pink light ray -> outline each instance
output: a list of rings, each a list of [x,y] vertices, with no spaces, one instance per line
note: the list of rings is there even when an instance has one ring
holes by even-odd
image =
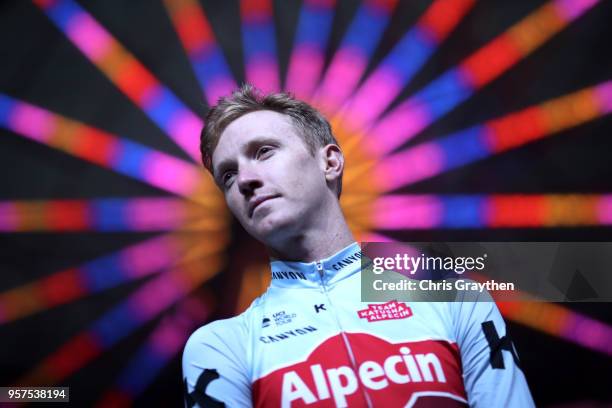
[[[438,174],[444,167],[444,153],[439,147],[433,144],[427,143],[402,152],[391,155],[378,162],[373,170],[374,177],[381,191],[389,191],[409,183],[417,181]]]
[[[153,230],[158,229],[165,230],[179,227],[188,220],[188,214],[185,202],[176,200],[169,201],[166,199],[140,199],[136,198],[131,200],[127,206],[127,218],[132,226],[138,230]]]
[[[424,105],[416,104],[406,104],[405,106],[401,106],[393,112],[388,115],[385,119],[380,121],[368,132],[368,136],[364,141],[367,147],[366,149],[379,157],[399,145],[409,140],[427,126],[430,122],[429,113]],[[399,134],[408,136],[399,137]]]
[[[397,75],[390,69],[384,68],[380,68],[366,80],[366,81],[360,88],[359,95],[368,95],[368,98],[357,97],[346,103],[347,108],[346,113],[347,121],[354,130],[360,130],[371,125],[399,92],[401,90],[402,84]]]
[[[570,21],[576,18],[582,14],[588,9],[594,6],[600,0],[555,0],[554,4],[557,10],[564,16],[567,21]]]
[[[394,230],[406,228],[417,229],[425,229],[434,227],[440,224],[445,210],[439,200],[432,196],[411,196],[391,195],[381,197],[373,204],[373,217],[375,228]]]
[[[132,295],[128,302],[129,309],[137,316],[138,320],[147,321],[167,308],[184,294],[187,290],[186,285],[178,280],[175,270],[163,274],[148,282],[137,292]]]
[[[191,165],[183,161],[159,152],[154,152],[147,157],[144,167],[146,169],[145,174],[145,178],[153,185],[172,192],[182,195],[187,195],[193,193],[199,181],[203,179],[204,174]]]
[[[52,136],[56,126],[56,120],[53,114],[40,108],[28,104],[18,103],[15,107],[9,120],[9,125],[14,131],[22,134],[31,139],[45,144]]]
[[[18,223],[19,215],[18,210],[16,205],[12,203],[0,203],[0,232],[12,232],[16,231],[19,227]]]
[[[367,61],[363,56],[361,51],[352,47],[347,46],[337,52],[332,63],[327,72],[323,83],[315,95],[315,99],[323,108],[327,114],[333,114],[338,110],[354,88],[360,78],[361,74],[367,65]]]
[[[272,58],[266,55],[258,55],[246,68],[246,74],[248,81],[252,83],[264,93],[278,92],[280,87],[278,80],[278,67],[276,61]]]
[[[186,110],[181,110],[174,115],[170,121],[168,127],[171,134],[176,135],[176,142],[194,159],[198,160],[200,156],[199,145],[199,136],[204,124],[203,121],[190,111]]]
[[[595,87],[595,93],[600,104],[600,108],[602,109],[602,113],[608,113],[612,112],[612,81],[608,81],[603,84]]]
[[[559,334],[562,337],[573,341],[587,348],[612,356],[612,344],[610,340],[612,337],[612,328],[601,322],[572,312],[571,320]]]
[[[69,21],[66,31],[68,36],[77,47],[92,60],[97,61],[103,57],[111,48],[113,40],[107,32],[90,16],[84,13],[80,13]]]
[[[168,357],[173,355],[184,346],[187,337],[195,322],[181,315],[177,312],[173,317],[164,319],[152,335],[150,339],[150,345],[154,351],[164,357]],[[200,315],[207,315],[208,311],[204,305],[201,305],[202,311]],[[201,323],[203,316],[202,319],[198,319]]]
[[[607,196],[602,196],[597,204],[596,211],[597,216],[597,220],[603,225],[612,225],[612,195],[605,195]]]
[[[181,347],[184,345],[186,338],[184,331],[180,330],[183,326],[179,326],[170,322],[163,321],[152,336],[150,342],[151,346],[156,352],[162,356],[170,356]]]
[[[323,56],[319,49],[309,44],[300,44],[293,52],[286,88],[291,92],[299,99],[308,99],[314,90],[324,63]]]
[[[120,253],[119,257],[121,265],[125,267],[129,277],[135,279],[151,274],[154,271],[158,271],[176,262],[185,251],[179,240],[176,236],[168,235],[163,236],[146,241],[128,248]]]
[[[230,78],[224,78],[218,77],[207,87],[205,92],[208,103],[211,105],[217,104],[218,100],[222,97],[230,95],[236,88],[235,82]]]

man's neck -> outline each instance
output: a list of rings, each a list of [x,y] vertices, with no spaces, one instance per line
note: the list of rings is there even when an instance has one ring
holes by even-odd
[[[311,262],[323,259],[329,257],[354,242],[356,242],[349,228],[338,205],[337,213],[330,217],[325,217],[328,221],[304,230],[292,236],[286,237],[279,244],[272,246],[267,246],[272,258],[289,261]]]

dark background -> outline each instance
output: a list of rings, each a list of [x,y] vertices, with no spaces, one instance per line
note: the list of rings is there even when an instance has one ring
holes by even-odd
[[[0,1],[0,92],[148,145],[181,158],[189,159],[134,105],[109,82],[29,0]],[[431,139],[566,93],[611,79],[612,2],[605,0],[496,80],[421,133],[412,143]],[[608,115],[540,141],[410,186],[400,192],[435,194],[472,193],[612,193],[611,139],[612,123]],[[165,192],[28,140],[0,128],[0,200],[168,196]],[[194,111],[202,115],[206,110],[199,87],[160,0],[95,0],[78,2]],[[608,356],[510,322],[509,326],[538,406],[559,406],[563,403],[590,401],[612,405],[612,360]],[[144,278],[0,327],[0,385],[8,385],[142,284]],[[0,292],[148,238],[156,233],[23,233],[0,234]],[[402,93],[397,102],[419,89],[533,10],[545,1],[480,0]],[[612,227],[400,231],[388,235],[407,241],[443,240],[496,241],[503,240],[612,241]],[[62,383],[71,387],[72,401],[78,406],[93,405],[112,384],[124,365],[159,320],[155,319]],[[213,319],[232,315],[238,295],[236,283],[245,259],[266,262],[262,249],[235,224],[226,268],[205,285],[219,295]],[[201,1],[238,82],[244,81],[238,2]],[[429,0],[401,0],[368,67],[369,73],[426,8]],[[176,356],[135,404],[141,406],[178,406],[181,398],[180,357]],[[300,8],[300,1],[274,1],[279,64],[284,79]],[[329,63],[360,2],[339,1],[326,54]],[[573,303],[565,306],[612,325],[612,309],[607,303]]]

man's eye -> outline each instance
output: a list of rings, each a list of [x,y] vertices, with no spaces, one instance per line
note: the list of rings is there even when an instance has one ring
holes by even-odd
[[[259,159],[263,157],[267,157],[272,150],[273,149],[269,146],[263,146],[259,148],[256,153],[256,158]]]
[[[234,175],[234,172],[232,171],[228,171],[224,173],[222,177],[222,183],[227,186],[232,179]]]

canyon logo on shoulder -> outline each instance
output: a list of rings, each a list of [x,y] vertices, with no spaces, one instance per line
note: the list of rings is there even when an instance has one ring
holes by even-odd
[[[385,320],[402,319],[410,317],[413,315],[411,308],[404,303],[402,303],[395,301],[390,301],[382,304],[368,304],[368,308],[357,311],[359,318],[366,318],[370,322]]]

